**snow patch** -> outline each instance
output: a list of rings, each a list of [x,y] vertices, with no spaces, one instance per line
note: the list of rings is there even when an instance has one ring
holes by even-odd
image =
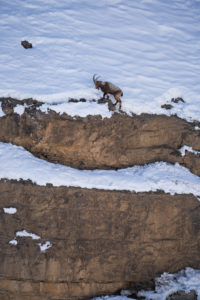
[[[44,244],[38,243],[39,248],[40,246],[40,251],[42,252],[46,252],[46,250],[50,248],[51,246],[52,248],[52,245],[50,241],[46,241]]]
[[[16,246],[18,243],[16,239],[12,239],[14,240],[9,241],[9,244]]]
[[[26,230],[21,230],[23,231],[17,231],[16,233],[16,237],[29,237],[33,239],[33,240],[37,240],[40,239],[40,236],[36,235],[37,234],[27,232]],[[46,242],[42,244],[43,243],[38,243],[38,245],[40,249],[41,252],[46,252],[46,250],[50,248],[51,246],[52,248],[52,245],[50,241],[46,241]],[[18,243],[18,242],[15,237],[13,240],[9,241],[9,244],[13,245],[17,245]]]
[[[30,237],[35,240],[40,239],[40,236],[36,235],[37,234],[30,233],[25,230],[21,230],[23,231],[17,231],[16,234],[17,237]]]
[[[192,289],[196,291],[198,296],[200,296],[200,270],[196,270],[191,268],[186,268],[186,269],[174,274],[164,273],[159,277],[155,279],[156,286],[155,291],[143,291],[139,292],[138,296],[144,296],[146,300],[165,300],[167,296],[178,291],[179,290],[183,290],[188,293]]]
[[[9,214],[15,214],[17,211],[17,209],[13,207],[9,207],[7,208],[3,208],[4,212],[4,213]]]
[[[174,274],[164,273],[159,277],[155,279],[155,291],[139,291],[137,296],[144,297],[145,300],[166,300],[166,297],[180,290],[184,290],[188,294],[191,290],[195,290],[198,296],[198,300],[200,299],[200,270],[196,270],[188,267],[184,270],[182,270]],[[125,296],[131,295],[131,291],[123,291],[121,296],[106,296],[94,298],[90,300],[126,300],[131,299]]]
[[[114,170],[79,170],[58,164],[50,163],[34,156],[22,147],[17,146],[7,143],[0,143],[0,178],[4,178],[20,180],[20,178],[26,180],[30,179],[31,180],[39,185],[45,185],[49,182],[55,186],[72,186],[92,189],[93,188],[111,190],[128,190],[138,192],[147,192],[151,191],[162,190],[167,193],[174,194],[191,193],[197,196],[200,196],[200,177],[193,174],[186,168],[181,166],[177,163],[174,165],[163,162],[158,162],[143,166],[136,166],[129,168],[116,171]]]
[[[48,104],[46,103],[39,107],[39,109],[43,112],[47,113],[49,109],[61,114],[65,113],[74,117],[75,116],[85,117],[88,115],[101,115],[103,119],[104,118],[107,117],[107,118],[111,117],[111,113],[108,109],[106,104],[99,104],[95,102],[85,101],[87,102],[78,102],[76,103],[68,102],[56,104]]]
[[[0,104],[0,117],[3,117],[5,114],[2,109],[2,106]],[[1,102],[0,101],[0,103],[1,103]]]
[[[200,151],[193,150],[193,148],[189,146],[186,145],[182,146],[179,150],[179,151],[181,154],[181,156],[185,156],[185,151],[186,151],[196,154],[200,154]]]
[[[104,297],[99,297],[91,299],[92,300],[129,300],[131,299],[125,296],[102,296]],[[132,300],[136,300],[137,299],[131,298]]]
[[[15,106],[14,109],[14,113],[16,113],[20,115],[20,116],[24,113],[26,106],[24,105],[19,105],[19,104]]]

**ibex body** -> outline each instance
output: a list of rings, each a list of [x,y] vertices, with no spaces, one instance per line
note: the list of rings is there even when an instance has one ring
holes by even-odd
[[[114,103],[115,106],[118,102],[119,103],[119,107],[121,110],[121,98],[119,97],[123,96],[123,93],[121,89],[113,84],[109,82],[99,81],[97,77],[96,79],[94,74],[93,79],[95,86],[96,89],[102,89],[100,90],[104,93],[103,96],[104,99],[106,95],[109,94],[113,95],[116,100],[116,103]]]

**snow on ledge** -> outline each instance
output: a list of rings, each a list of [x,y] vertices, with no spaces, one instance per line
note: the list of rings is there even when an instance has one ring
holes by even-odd
[[[1,104],[0,105],[0,117],[6,116],[5,115],[5,113],[3,112]]]
[[[185,156],[185,151],[186,151],[196,154],[200,154],[200,151],[193,150],[193,148],[189,146],[185,145],[179,149],[179,151],[181,154],[181,156]]]
[[[0,178],[20,180],[20,179],[27,180],[29,179],[39,185],[46,185],[48,182],[55,186],[71,186],[91,189],[93,188],[109,190],[126,190],[138,192],[145,192],[161,190],[167,193],[174,194],[187,194],[191,193],[199,197],[200,195],[200,177],[193,174],[186,168],[181,166],[177,163],[174,165],[163,162],[158,162],[143,166],[136,166],[129,168],[116,171],[114,170],[79,170],[58,164],[51,163],[35,157],[22,147],[16,146],[6,143],[0,143]]]
[[[40,246],[40,251],[42,252],[46,252],[46,250],[50,248],[51,246],[52,248],[52,245],[50,241],[46,241],[44,244],[40,243],[38,243],[39,248]]]
[[[197,294],[199,300],[200,294],[200,270],[194,269],[189,267],[185,269],[178,272],[174,274],[167,273],[167,272],[163,273],[160,277],[155,278],[155,291],[151,290],[145,291],[143,290],[138,292],[137,297],[143,297],[147,300],[166,300],[168,296],[179,291],[184,291],[188,294],[191,290],[195,290]],[[131,290],[121,290],[121,296],[106,296],[93,298],[90,300],[129,300],[128,296],[132,294]]]
[[[66,102],[54,104],[50,104],[46,103],[39,107],[38,109],[42,111],[43,112],[48,113],[48,110],[52,110],[59,114],[61,114],[65,113],[73,117],[76,116],[85,117],[88,115],[101,115],[103,119],[104,117],[110,118],[113,114],[108,110],[107,103],[105,104],[99,104],[96,102],[89,101],[83,102],[79,102],[75,103],[66,101]]]
[[[35,240],[40,239],[40,236],[36,235],[37,234],[30,233],[25,230],[21,230],[23,231],[17,231],[16,234],[17,237],[30,237]]]
[[[17,211],[17,209],[13,207],[9,207],[7,208],[3,208],[4,212],[4,213],[9,214],[15,214]]]
[[[15,239],[14,239],[10,241],[9,240],[9,244],[16,246],[18,243],[19,242]]]
[[[189,293],[191,289],[196,291],[198,296],[200,296],[200,270],[196,270],[188,267],[184,270],[182,270],[175,274],[163,273],[160,277],[156,278],[155,283],[156,284],[155,291],[142,291],[137,295],[145,297],[146,300],[162,300],[166,299],[169,295],[174,293],[180,290],[183,290]]]
[[[24,105],[21,105],[19,104],[15,106],[14,109],[14,113],[16,113],[21,116],[24,112],[26,107],[28,106]]]

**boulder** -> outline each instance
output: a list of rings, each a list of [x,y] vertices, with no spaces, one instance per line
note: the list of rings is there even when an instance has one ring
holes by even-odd
[[[21,45],[26,49],[32,48],[32,43],[31,43],[26,40],[22,41],[21,40]]]

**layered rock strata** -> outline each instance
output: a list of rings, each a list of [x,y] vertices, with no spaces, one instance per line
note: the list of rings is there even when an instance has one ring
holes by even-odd
[[[37,156],[52,162],[58,163],[81,169],[113,169],[124,168],[136,165],[141,165],[157,161],[163,161],[173,163],[178,162],[182,165],[188,167],[195,175],[200,175],[200,155],[187,152],[183,158],[178,150],[185,145],[192,147],[195,151],[200,151],[200,131],[195,129],[195,123],[190,123],[175,116],[169,117],[165,115],[150,115],[146,114],[130,116],[116,113],[110,118],[103,119],[99,116],[89,116],[85,118],[73,118],[65,114],[61,115],[49,110],[48,114],[40,112],[39,107],[42,103],[28,99],[20,103],[28,105],[21,116],[13,112],[13,107],[21,102],[10,98],[1,98],[2,108],[6,115],[0,118],[0,141],[5,142],[10,142],[22,146]]]
[[[47,186],[38,186],[31,183],[1,180],[0,188],[0,300],[8,300],[58,300],[87,299],[93,296],[112,293],[120,289],[130,287],[131,283],[148,281],[164,271],[174,272],[188,266],[200,268],[199,252],[200,248],[200,228],[199,224],[200,212],[200,202],[192,195],[171,195],[160,192],[154,193],[142,193],[109,191]],[[51,241],[52,247],[41,253],[37,241],[27,237],[17,237],[18,245],[9,244],[18,230],[26,230],[41,237],[40,242]],[[17,212],[12,215],[4,213],[3,207],[16,207]]]
[[[0,300],[77,300],[88,299],[94,296],[114,293],[123,288],[128,288],[135,284],[149,283],[156,276],[164,272],[175,272],[185,267],[200,268],[199,252],[200,248],[200,203],[194,195],[172,195],[161,192],[140,193],[64,187],[40,186],[25,181],[0,180]],[[197,151],[200,151],[200,131],[195,129],[200,123],[190,123],[175,116],[170,117],[144,114],[138,116],[115,113],[112,117],[103,119],[99,116],[78,117],[73,118],[65,114],[60,115],[51,110],[46,114],[40,111],[41,102],[30,99],[20,101],[10,98],[1,98],[0,103],[5,116],[0,118],[0,142],[9,142],[22,146],[37,156],[52,162],[59,163],[81,169],[116,169],[158,161],[163,161],[173,163],[178,162],[187,167],[194,173],[200,176],[200,156]],[[38,240],[17,236],[17,232],[25,231],[39,236]],[[183,157],[179,150],[185,145],[192,147],[196,153],[186,152]],[[52,246],[42,253],[38,243],[44,244],[48,241]],[[22,115],[15,113],[15,108],[18,105],[27,107]],[[11,207],[17,210],[15,214],[9,214],[3,209]]]

